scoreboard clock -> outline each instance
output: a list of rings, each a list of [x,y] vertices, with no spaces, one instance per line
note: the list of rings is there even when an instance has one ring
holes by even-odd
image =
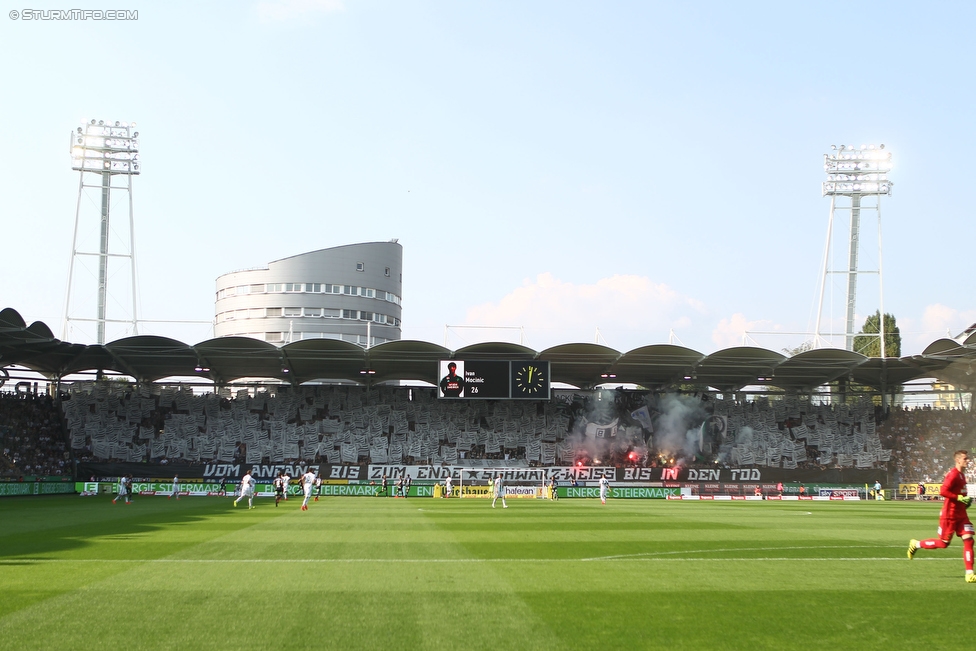
[[[533,361],[511,362],[511,397],[548,400],[550,396],[550,389],[549,366],[548,362]]]

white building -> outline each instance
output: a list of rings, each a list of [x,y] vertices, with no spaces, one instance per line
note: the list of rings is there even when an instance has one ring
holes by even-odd
[[[387,242],[353,244],[314,251],[271,262],[266,268],[238,271],[222,275],[216,279],[215,336],[246,336],[281,345],[307,339],[326,338],[351,342],[366,347],[401,338],[402,247],[395,239]]]

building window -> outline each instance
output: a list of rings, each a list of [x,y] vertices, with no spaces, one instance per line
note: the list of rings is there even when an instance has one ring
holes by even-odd
[[[284,317],[302,317],[302,308],[298,307],[284,307],[283,310]]]
[[[266,284],[266,293],[277,293],[282,291],[282,286],[281,282],[276,284]]]
[[[342,318],[349,319],[357,319],[357,310],[342,310]]]
[[[306,307],[304,310],[304,317],[320,317],[322,313],[322,308],[313,308]]]
[[[359,319],[362,320],[371,321],[373,318],[373,313],[364,311],[360,311],[359,315]]]
[[[391,269],[388,267],[386,267],[384,273],[384,274],[386,277],[390,277],[391,273]]]
[[[341,318],[341,310],[337,308],[323,308],[323,316],[326,318]]]
[[[265,316],[268,318],[281,317],[282,315],[282,308],[266,308],[266,312]]]
[[[356,265],[356,270],[359,272],[363,272],[365,269],[365,264],[362,262],[357,262]]]
[[[307,283],[305,290],[306,292],[317,293],[321,293],[323,286],[321,283]]]
[[[270,343],[278,343],[284,341],[284,333],[280,332],[269,332],[265,334],[265,340]]]

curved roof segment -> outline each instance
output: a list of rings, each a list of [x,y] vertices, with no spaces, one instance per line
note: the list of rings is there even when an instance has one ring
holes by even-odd
[[[366,351],[361,349],[362,360],[362,368],[367,371],[367,380],[370,376],[373,383],[393,380],[418,380],[436,384],[438,377],[438,360],[451,357],[449,350],[433,343],[409,340],[399,340],[380,344]],[[375,371],[371,375],[368,371]]]
[[[47,325],[39,321],[28,326],[16,309],[0,309],[0,368],[18,364],[55,380],[76,372],[104,370],[114,371],[147,383],[170,377],[200,377],[222,384],[242,378],[268,378],[296,384],[317,380],[338,380],[365,383],[411,380],[437,383],[439,359],[536,359],[549,361],[551,380],[583,388],[609,383],[633,383],[652,389],[691,383],[730,392],[746,386],[762,385],[800,392],[843,378],[882,390],[921,378],[932,377],[966,391],[976,390],[976,334],[963,341],[942,338],[929,345],[921,355],[899,358],[871,358],[839,349],[814,349],[788,358],[777,352],[755,347],[734,347],[708,355],[680,346],[665,344],[647,345],[625,353],[598,344],[568,343],[537,352],[524,346],[501,342],[476,344],[453,351],[430,342],[402,340],[387,342],[366,350],[352,343],[326,339],[305,340],[280,347],[249,337],[219,337],[192,346],[169,338],[146,335],[129,337],[101,345],[74,344],[56,339]]]
[[[681,382],[693,375],[695,367],[706,358],[704,354],[685,347],[668,344],[657,344],[638,348],[620,356],[610,369],[604,381],[633,383],[650,388],[662,387]]]
[[[360,373],[363,369],[363,349],[355,344],[332,339],[314,339],[291,343],[283,348],[284,365],[292,375],[288,380],[300,383],[316,380],[337,379],[355,381],[360,381]],[[321,375],[327,371],[330,375]]]
[[[598,344],[577,343],[559,345],[545,350],[537,355],[538,359],[550,361],[550,376],[553,381],[567,383],[584,389],[608,381],[604,376],[621,355],[618,351]]]
[[[850,375],[851,371],[866,362],[868,358],[860,354],[840,349],[814,349],[797,354],[777,365],[771,383],[784,388],[810,389]]]
[[[699,383],[725,390],[732,390],[745,386],[770,384],[775,372],[775,368],[786,359],[782,354],[764,349],[753,347],[735,347],[716,352],[706,357],[696,368],[695,380]]]

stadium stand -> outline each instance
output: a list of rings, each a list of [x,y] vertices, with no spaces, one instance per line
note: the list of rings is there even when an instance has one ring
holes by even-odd
[[[63,437],[59,411],[53,399],[48,396],[35,396],[31,394],[0,393],[0,446],[2,453],[0,460],[0,478],[19,478],[34,476],[70,475],[72,471],[70,454]]]
[[[800,468],[873,468],[887,465],[893,450],[883,444],[876,409],[867,399],[852,405],[815,405],[791,395],[776,401],[739,402],[713,399],[706,395],[683,396],[632,391],[561,391],[550,401],[438,401],[433,389],[396,387],[310,386],[196,395],[187,387],[157,386],[135,388],[90,382],[73,384],[63,405],[71,446],[80,460],[139,462],[198,462],[478,465],[486,460],[504,461],[509,465],[662,465]]]
[[[510,465],[669,465],[673,463],[708,466],[717,462],[733,467],[827,468],[871,468],[893,459],[901,481],[939,482],[951,451],[976,447],[976,414],[958,410],[892,408],[885,419],[866,401],[853,405],[812,405],[796,400],[738,402],[684,398],[681,422],[675,422],[677,398],[637,392],[561,392],[549,403],[509,401],[439,402],[428,389],[336,387],[283,388],[273,392],[195,395],[186,387],[133,388],[88,382],[74,384],[62,404],[72,449],[79,460],[123,461],[387,463],[477,465],[485,461],[505,461]],[[0,477],[70,474],[70,456],[62,436],[57,407],[48,396],[0,394]],[[702,440],[702,450],[687,444],[687,433],[703,421],[719,419],[719,432]]]
[[[901,480],[907,482],[941,482],[946,471],[951,465],[952,453],[958,449],[972,449],[976,443],[976,414],[958,410],[932,409],[927,407],[915,409],[893,408],[881,428],[881,434],[895,450],[893,457]],[[967,473],[976,476],[976,465]]]

